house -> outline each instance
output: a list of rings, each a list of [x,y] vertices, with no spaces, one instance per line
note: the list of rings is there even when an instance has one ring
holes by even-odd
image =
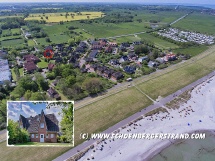
[[[51,87],[47,90],[47,91],[49,95],[51,98],[55,98],[56,100],[60,100],[61,98],[57,91],[55,90]]]
[[[97,56],[98,52],[98,50],[94,50],[90,52],[88,57],[91,58],[95,58]]]
[[[23,56],[23,58],[26,62],[30,62],[33,61],[35,63],[40,62],[40,59],[34,55],[32,54],[27,55]]]
[[[166,61],[172,61],[176,60],[176,55],[174,54],[167,54],[167,55],[163,57],[164,61],[168,62]]]
[[[87,48],[87,44],[85,42],[81,41],[79,44],[79,47],[86,48]]]
[[[48,70],[51,71],[52,71],[55,66],[55,64],[49,63],[48,66]]]
[[[4,84],[5,81],[11,81],[12,77],[9,67],[8,60],[4,59],[1,59],[0,57],[0,74],[1,72],[0,77],[0,84]]]
[[[119,60],[115,59],[111,59],[109,63],[112,65],[119,65],[119,63],[120,65]]]
[[[53,50],[53,47],[52,46],[49,46],[45,47],[45,50]]]
[[[30,136],[30,141],[33,142],[47,142],[56,143],[57,141],[57,136],[59,132],[59,122],[54,114],[45,114],[43,110],[40,112],[42,113],[35,116],[31,116],[27,118],[20,114],[18,122],[20,128],[26,129],[28,132]]]
[[[38,69],[38,68],[34,62],[33,61],[29,61],[24,63],[24,68],[27,73],[32,73],[36,70]]]
[[[91,65],[90,66],[90,70],[95,71],[97,70],[98,66],[97,64],[93,64]]]
[[[130,45],[128,42],[123,42],[122,44],[121,42],[121,46],[126,48],[131,46]]]
[[[55,58],[55,62],[58,63],[62,62],[64,60],[60,57],[56,57],[58,58]]]
[[[149,60],[148,56],[143,56],[145,57],[140,57],[138,60],[138,62],[142,63],[144,61],[148,61]]]
[[[149,67],[153,68],[158,66],[159,64],[158,63],[153,61],[149,61],[148,63],[148,67]]]
[[[57,51],[63,51],[63,44],[57,44],[55,48],[59,50]]]
[[[117,43],[115,42],[109,42],[108,45],[112,47],[117,47]]]
[[[119,63],[121,63],[129,60],[127,56],[123,56],[119,59]]]
[[[134,40],[133,45],[141,45],[143,43],[139,41],[135,41]]]
[[[136,67],[132,66],[126,66],[124,69],[125,72],[129,74],[131,74],[135,73],[136,69]]]
[[[106,66],[98,66],[97,69],[97,74],[101,76],[102,76],[104,71],[108,69]]]
[[[73,55],[69,60],[68,62],[71,63],[75,63],[76,61],[75,57]]]
[[[104,46],[100,44],[98,45],[92,45],[92,50],[101,50],[103,47]]]
[[[122,46],[120,46],[119,49],[119,51],[125,52],[127,50],[126,47]]]
[[[87,73],[88,70],[85,68],[81,68],[81,72],[83,73]]]
[[[86,63],[93,62],[93,58],[88,58],[90,57],[86,58],[85,57],[85,61],[88,62]]]
[[[123,78],[125,76],[120,72],[116,72],[112,74],[111,78],[115,80],[119,80]]]
[[[161,64],[163,64],[165,62],[163,58],[158,57],[158,58],[155,60]]]
[[[113,47],[109,46],[105,48],[105,53],[111,53],[112,52],[112,48]]]
[[[81,53],[85,52],[85,49],[82,47],[78,46],[75,51]]]
[[[136,60],[138,56],[133,52],[129,52],[128,54],[128,58],[131,60]]]
[[[61,55],[61,57],[64,57],[68,55],[66,52],[62,52]]]
[[[103,73],[104,77],[108,78],[112,77],[111,76],[115,71],[112,69],[106,69],[106,71],[105,69]]]

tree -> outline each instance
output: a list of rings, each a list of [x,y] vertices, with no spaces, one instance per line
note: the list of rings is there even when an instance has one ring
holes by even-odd
[[[7,117],[6,119],[7,115],[6,100],[1,100],[0,103],[0,129],[5,129],[6,127],[6,123]]]
[[[75,84],[76,83],[76,79],[75,76],[71,75],[70,75],[66,78],[66,82],[68,86],[71,86]]]
[[[24,143],[29,141],[29,135],[26,129],[23,129],[19,128],[19,126],[18,122],[12,121],[14,120],[9,119],[8,122],[8,128],[7,128],[9,132],[9,136],[8,143],[9,145],[14,144],[20,143]]]
[[[68,43],[70,46],[74,46],[75,44],[75,40],[74,39],[70,39],[69,38]]]
[[[63,142],[72,143],[73,139],[73,112],[73,104],[68,102],[67,107],[62,108],[62,119],[60,123],[61,127],[62,135],[60,137],[60,141]]]
[[[48,87],[48,82],[46,81],[42,75],[43,74],[37,73],[35,74],[36,82],[38,85],[41,91],[45,91],[48,90],[49,86]]]
[[[139,54],[144,53],[148,53],[149,51],[148,47],[145,45],[137,45],[136,47],[135,45],[134,51],[135,49],[135,53],[139,55]]]
[[[46,42],[51,42],[51,41],[49,37],[46,37],[45,41],[46,39]]]
[[[83,86],[86,91],[90,94],[95,94],[102,91],[104,89],[103,86],[103,85],[100,79],[98,78],[91,78],[89,79],[84,81]]]
[[[48,20],[48,16],[44,17]]]

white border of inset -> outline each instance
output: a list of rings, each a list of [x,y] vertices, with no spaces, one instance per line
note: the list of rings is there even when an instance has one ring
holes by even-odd
[[[7,132],[7,147],[74,147],[74,101],[7,101],[7,126],[8,128],[8,118],[9,120],[8,113],[8,103],[11,102],[32,102],[32,103],[36,102],[34,103],[39,102],[43,103],[50,102],[68,102],[73,104],[73,139],[72,144],[68,143],[69,144],[64,146],[62,145],[16,145],[18,146],[14,145],[9,145],[8,142],[9,135],[8,135],[9,133],[7,128],[6,128]]]

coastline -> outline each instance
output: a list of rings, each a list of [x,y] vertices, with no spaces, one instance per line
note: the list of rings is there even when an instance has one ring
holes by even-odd
[[[137,126],[133,125],[129,125],[119,130],[119,133],[129,133],[127,132],[137,133],[193,133],[197,131],[207,131],[211,132],[215,130],[215,120],[213,117],[215,114],[215,107],[214,109],[215,101],[213,98],[215,91],[215,77],[210,77],[202,83],[194,87],[190,93],[190,99],[180,104],[180,108],[172,109],[167,109],[168,113],[166,112],[152,115],[150,116],[144,117],[136,122]],[[80,160],[83,161],[87,159],[95,158],[92,160],[105,161],[111,160],[120,161],[128,161],[132,159],[138,161],[149,160],[153,158],[154,156],[173,144],[177,144],[177,140],[143,140],[138,139],[134,140],[123,139],[119,139],[114,141],[108,140],[102,141],[95,145],[94,149],[90,149]],[[179,140],[179,144],[182,140]]]

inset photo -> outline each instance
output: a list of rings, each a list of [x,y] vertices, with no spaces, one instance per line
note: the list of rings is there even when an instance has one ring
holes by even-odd
[[[28,101],[7,101],[7,129],[8,133],[7,142],[7,146],[74,146],[74,129],[73,118],[74,110],[73,106],[75,105],[73,101],[42,101],[32,101],[34,102]]]

